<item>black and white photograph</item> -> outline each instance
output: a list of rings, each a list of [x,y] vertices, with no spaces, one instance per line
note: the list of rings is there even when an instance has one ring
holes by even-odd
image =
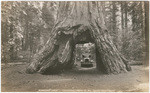
[[[1,1],[1,92],[149,92],[149,1],[31,1]]]

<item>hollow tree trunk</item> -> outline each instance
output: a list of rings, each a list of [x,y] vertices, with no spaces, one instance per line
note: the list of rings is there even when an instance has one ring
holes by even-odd
[[[70,62],[71,62],[72,55],[73,49],[72,41],[73,43],[72,35],[66,35],[62,33],[59,33],[61,34],[56,36],[58,37],[53,36],[49,41],[49,43],[48,41],[46,45],[42,50],[41,49],[39,53],[35,54],[31,63],[27,69],[28,74],[29,73],[33,73],[37,71],[41,73],[54,73],[60,71],[62,69],[64,69],[68,66],[66,65],[72,66]],[[56,35],[56,32],[53,33]]]
[[[100,4],[100,2],[59,2],[58,4],[56,21],[52,31],[51,30],[51,35],[48,41],[44,47],[39,52],[35,54],[31,63],[27,68],[27,73],[31,73],[38,72],[42,73],[49,72],[55,72],[59,71],[68,67],[71,67],[73,64],[72,58],[75,44],[76,38],[82,33],[86,33],[86,31],[88,31],[93,39],[95,44],[96,44],[97,56],[99,58],[97,61],[97,65],[102,65],[100,66],[96,66],[101,69],[101,67],[105,69],[104,71],[109,74],[110,73],[119,73],[123,71],[131,70],[127,60],[120,54],[116,47],[113,43],[111,38],[104,24],[103,16]]]

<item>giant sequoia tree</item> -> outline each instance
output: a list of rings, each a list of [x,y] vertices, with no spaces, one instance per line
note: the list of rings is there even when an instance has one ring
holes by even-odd
[[[59,71],[63,69],[71,68],[73,65],[73,58],[74,48],[75,44],[82,42],[91,42],[95,43],[96,47],[97,64],[97,68],[102,71],[109,74],[112,73],[120,73],[126,71],[130,71],[131,69],[130,65],[128,64],[128,60],[124,58],[122,54],[118,51],[115,45],[113,44],[112,39],[106,27],[105,26],[104,20],[101,8],[101,2],[57,2],[58,6],[54,9],[56,9],[56,19],[54,23],[55,23],[52,29],[51,34],[48,41],[47,42],[39,52],[35,54],[26,70],[27,73],[32,73],[36,72],[45,73],[51,73]]]

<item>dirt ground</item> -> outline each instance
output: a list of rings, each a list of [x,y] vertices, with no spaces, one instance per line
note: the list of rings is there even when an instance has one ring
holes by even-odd
[[[148,67],[146,68],[145,69],[142,65],[136,66],[132,66],[132,71],[115,75],[114,74],[110,75],[103,74],[99,72],[94,68],[89,69],[77,68],[73,70],[65,72],[55,75],[42,75],[38,73],[34,74],[27,74],[24,72],[27,65],[25,64],[11,64],[7,65],[2,65],[1,68],[1,82],[1,90],[4,92],[50,92],[48,91],[55,92],[61,91],[66,92],[71,91],[82,92],[86,91],[87,92],[132,92],[148,92],[149,88],[149,79],[148,75],[149,71]]]

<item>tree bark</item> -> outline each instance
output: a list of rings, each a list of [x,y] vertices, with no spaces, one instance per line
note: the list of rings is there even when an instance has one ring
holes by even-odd
[[[67,67],[71,67],[73,63],[72,59],[75,43],[77,37],[82,33],[84,33],[89,32],[96,45],[96,48],[98,53],[96,53],[98,58],[100,58],[101,59],[97,60],[97,64],[101,64],[103,66],[97,66],[105,68],[105,72],[109,74],[114,73],[120,73],[123,71],[131,70],[130,65],[129,65],[127,60],[121,55],[114,44],[113,45],[112,39],[109,34],[104,24],[104,19],[101,8],[100,3],[101,2],[59,2],[57,13],[57,19],[53,28],[51,32],[51,35],[48,41],[44,47],[37,53],[34,56],[26,71],[29,73],[40,72],[40,73],[44,73],[48,72],[51,73],[63,70]]]

